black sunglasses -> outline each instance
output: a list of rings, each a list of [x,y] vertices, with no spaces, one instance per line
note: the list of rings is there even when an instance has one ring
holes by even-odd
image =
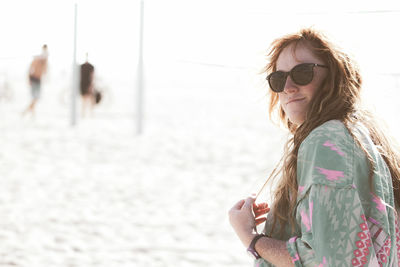
[[[327,66],[319,64],[313,63],[303,63],[293,67],[289,72],[277,71],[270,74],[266,78],[272,91],[278,93],[283,91],[286,83],[287,77],[290,76],[293,82],[299,85],[306,85],[310,83],[313,79],[314,73],[313,68],[317,66],[318,67],[328,68]]]

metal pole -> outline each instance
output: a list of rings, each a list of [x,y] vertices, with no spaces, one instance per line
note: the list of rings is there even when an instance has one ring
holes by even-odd
[[[71,126],[77,125],[76,124],[76,116],[77,118],[76,109],[76,101],[78,89],[78,75],[76,58],[77,38],[77,3],[75,3],[74,8],[74,42],[73,47],[74,45],[73,52],[72,75],[72,84],[71,105]]]
[[[142,132],[143,130],[143,41],[144,7],[144,1],[142,0],[140,2],[140,26],[139,47],[139,55],[137,73],[137,106],[137,133],[139,136]]]

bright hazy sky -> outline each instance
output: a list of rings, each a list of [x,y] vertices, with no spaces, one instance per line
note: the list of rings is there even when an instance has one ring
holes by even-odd
[[[271,40],[285,33],[296,31],[302,26],[312,26],[324,30],[357,57],[361,65],[372,72],[399,73],[400,49],[400,34],[397,28],[400,23],[400,1],[395,0],[391,1],[297,1],[293,0],[277,1],[253,0],[145,0],[144,52],[146,65],[160,66],[174,62],[192,62],[243,67],[258,67]],[[0,30],[2,37],[0,44],[0,70],[5,68],[4,58],[13,58],[25,60],[40,52],[41,45],[46,42],[49,46],[50,62],[53,68],[69,71],[72,63],[74,3],[78,2],[78,28],[77,61],[84,62],[85,53],[89,51],[89,58],[102,72],[113,72],[117,67],[124,76],[133,72],[137,62],[139,27],[139,0],[127,1],[34,1],[2,0],[0,4]]]
[[[232,51],[239,47],[261,49],[269,44],[263,42],[269,40],[289,31],[293,31],[302,26],[314,25],[319,28],[326,29],[339,38],[347,39],[352,44],[359,45],[359,41],[369,40],[374,44],[381,44],[386,41],[399,40],[395,22],[399,22],[400,8],[400,1],[286,1],[244,0],[240,1],[230,0],[145,0],[145,33],[147,48],[146,52],[156,54],[167,49],[175,53],[183,53],[178,57],[191,57],[196,58],[196,54],[205,60],[213,60],[217,49]],[[0,2],[0,21],[2,37],[0,57],[35,54],[44,42],[48,43],[53,55],[59,57],[71,57],[73,34],[73,3],[78,2],[78,56],[83,57],[85,50],[89,50],[97,57],[106,57],[119,56],[125,53],[136,54],[138,32],[139,0],[133,1],[17,1],[5,0]],[[371,11],[384,11],[381,13],[375,13]],[[359,11],[371,13],[354,13]],[[64,54],[59,50],[65,50]]]
[[[366,92],[372,92],[368,99],[379,107],[380,112],[391,117],[388,121],[398,125],[398,101],[400,82],[400,33],[398,29],[400,22],[400,0],[384,1],[345,0],[333,1],[306,1],[286,0],[282,1],[250,0],[145,0],[144,39],[144,59],[147,78],[160,80],[167,79],[181,80],[186,84],[193,82],[193,65],[211,64],[243,69],[255,76],[265,62],[265,52],[273,39],[287,33],[297,31],[300,27],[309,26],[324,30],[339,44],[356,57],[362,68]],[[43,42],[49,45],[49,60],[53,79],[60,83],[60,77],[66,79],[71,76],[73,47],[74,2],[78,4],[77,62],[82,63],[85,58],[85,52],[89,52],[89,59],[96,67],[96,75],[105,79],[107,84],[114,88],[118,88],[118,83],[130,88],[134,88],[134,83],[138,57],[140,0],[118,1],[35,1],[1,0],[0,5],[0,32],[2,36],[0,44],[0,75],[6,75],[11,80],[25,80],[28,65],[33,55],[39,54]],[[210,83],[218,81],[218,72],[215,77],[205,77]],[[191,64],[191,68],[186,68],[183,64]],[[179,65],[179,71],[174,67]]]

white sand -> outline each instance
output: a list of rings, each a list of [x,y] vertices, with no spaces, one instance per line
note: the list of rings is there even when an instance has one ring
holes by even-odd
[[[242,70],[230,70],[196,66],[197,70],[202,72],[202,82],[151,80],[147,80],[145,131],[142,136],[135,136],[134,95],[127,86],[109,86],[113,97],[108,99],[94,111],[93,116],[79,121],[78,127],[69,127],[68,106],[60,100],[67,85],[57,82],[54,77],[44,85],[42,98],[34,120],[20,117],[20,113],[28,101],[27,86],[24,82],[14,83],[14,101],[0,104],[0,266],[251,266],[250,259],[229,225],[227,212],[234,203],[259,188],[281,153],[282,133],[268,123],[266,114],[265,89],[256,86]]]
[[[265,91],[253,79],[256,72],[243,70],[191,65],[176,65],[165,75],[155,69],[149,70],[145,98],[145,133],[140,136],[135,135],[135,109],[133,85],[123,84],[110,84],[104,101],[94,112],[93,116],[83,119],[74,129],[69,126],[67,79],[53,76],[44,86],[42,99],[38,106],[36,119],[21,118],[20,113],[28,102],[28,89],[24,81],[13,81],[14,100],[0,104],[0,266],[83,266],[251,266],[251,260],[229,225],[227,212],[236,201],[259,189],[265,178],[279,158],[284,137],[283,133],[269,124],[267,117]],[[386,103],[385,113],[393,117],[398,113],[398,107],[391,104],[387,96],[399,87],[389,81],[384,91],[370,90],[373,104]]]

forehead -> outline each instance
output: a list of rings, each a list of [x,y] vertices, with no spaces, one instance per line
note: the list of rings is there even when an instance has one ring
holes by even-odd
[[[280,54],[276,63],[276,69],[279,70],[288,71],[295,66],[302,63],[316,63],[323,64],[322,60],[319,59],[312,51],[309,47],[299,42],[297,45],[292,44],[284,48]]]

